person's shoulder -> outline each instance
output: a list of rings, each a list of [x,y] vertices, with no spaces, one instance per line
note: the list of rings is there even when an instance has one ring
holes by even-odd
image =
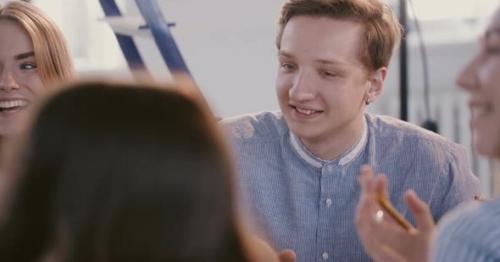
[[[367,114],[367,119],[370,124],[377,133],[381,136],[387,136],[392,137],[397,136],[401,136],[406,138],[423,139],[434,141],[438,141],[442,143],[448,143],[452,141],[450,141],[440,135],[411,123],[392,117],[393,116]]]
[[[498,221],[500,221],[500,199],[493,199],[495,200],[483,201],[485,202],[477,201],[470,201],[461,205],[447,214],[442,221],[442,225],[444,228],[448,226],[461,225],[470,224],[467,226],[474,226],[472,225],[482,226],[486,225],[487,226],[498,224]],[[500,227],[498,227],[498,234],[500,234]]]
[[[456,207],[444,215],[442,219],[439,222],[438,231],[445,231],[451,227],[461,224],[461,221],[464,221],[465,219],[469,220],[477,215],[481,206],[485,204],[479,201],[471,200],[460,204]]]
[[[488,236],[498,236],[495,238],[500,239],[500,225],[498,221],[500,221],[500,199],[485,201],[487,202],[471,201],[462,205],[445,215],[438,228],[438,233],[444,237],[448,237],[449,234],[457,235],[457,237],[470,238],[478,240]]]
[[[277,112],[259,112],[261,113],[247,114],[226,118],[220,121],[220,123],[226,132],[234,139],[244,140],[265,139],[274,139],[283,135],[287,129],[286,124],[281,113]]]
[[[397,141],[406,146],[421,148],[427,148],[431,150],[444,150],[451,153],[464,152],[465,148],[462,146],[434,132],[425,129],[416,125],[390,116],[382,115],[377,115],[367,114],[366,116],[370,127],[378,138],[389,139],[395,142]]]
[[[438,243],[442,239],[453,239],[450,241],[461,241],[464,243],[473,243],[476,245],[480,245],[482,249],[487,250],[489,245],[493,245],[498,246],[498,239],[500,239],[500,199],[497,199],[484,202],[472,201],[463,204],[446,214],[440,222],[438,227],[437,236]],[[495,253],[500,254],[500,249]]]

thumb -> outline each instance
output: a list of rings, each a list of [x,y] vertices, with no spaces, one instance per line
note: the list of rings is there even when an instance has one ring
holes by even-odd
[[[417,229],[425,233],[431,232],[434,228],[435,224],[432,216],[428,206],[425,202],[421,200],[413,190],[408,190],[405,196],[406,203],[410,210],[416,221]]]
[[[290,249],[285,249],[280,252],[278,256],[280,262],[296,262],[296,255],[294,251]]]

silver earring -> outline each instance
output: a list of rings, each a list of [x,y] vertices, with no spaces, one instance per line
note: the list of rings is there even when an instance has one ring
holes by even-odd
[[[365,105],[369,105],[371,102],[370,98],[368,97],[366,98],[365,99]]]

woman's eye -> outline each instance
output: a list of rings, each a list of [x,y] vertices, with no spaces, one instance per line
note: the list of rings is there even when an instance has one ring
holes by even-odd
[[[34,63],[24,63],[20,65],[20,69],[25,70],[29,70],[38,68],[36,67],[38,66]]]
[[[500,48],[490,48],[492,47],[488,48],[487,47],[486,52],[487,54],[496,55],[500,54]]]

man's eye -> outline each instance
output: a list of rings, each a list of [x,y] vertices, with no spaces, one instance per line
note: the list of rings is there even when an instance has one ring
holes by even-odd
[[[325,71],[323,71],[322,74],[327,77],[335,77],[336,75],[336,74],[331,72]]]
[[[20,65],[20,69],[25,70],[29,70],[38,68],[36,67],[38,66],[34,63],[23,63]]]
[[[285,71],[293,71],[295,69],[295,65],[288,63],[282,63],[281,66]]]
[[[323,77],[330,78],[337,77],[338,75],[339,74],[329,71],[320,71],[320,73]]]

